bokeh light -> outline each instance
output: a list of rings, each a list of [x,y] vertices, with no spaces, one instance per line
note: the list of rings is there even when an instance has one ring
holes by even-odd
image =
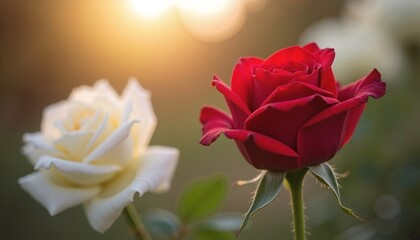
[[[160,16],[172,6],[174,2],[174,0],[130,0],[129,2],[134,11],[138,13],[141,17],[143,17],[147,19],[155,19],[159,17]]]
[[[245,20],[244,5],[240,0],[184,0],[179,2],[179,12],[183,22],[192,35],[201,40],[211,42],[219,42],[228,39],[238,32]]]

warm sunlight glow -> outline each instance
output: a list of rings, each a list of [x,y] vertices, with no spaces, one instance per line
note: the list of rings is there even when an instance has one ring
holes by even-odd
[[[178,0],[177,2],[179,7],[182,9],[192,12],[198,15],[204,15],[206,16],[218,14],[228,8],[232,1],[228,0]]]
[[[198,39],[209,42],[220,42],[226,40],[239,31],[245,19],[244,8],[245,7],[242,0],[180,0],[178,3],[181,18],[188,30]]]
[[[131,3],[131,7],[143,18],[156,20],[162,17],[166,10],[172,7],[178,10],[180,18],[189,32],[198,39],[208,42],[220,42],[228,39],[237,33],[242,26],[245,20],[245,13],[247,9],[252,9],[249,11],[256,11],[264,6],[268,0],[127,0]]]
[[[174,1],[175,0],[130,0],[130,3],[133,9],[141,16],[148,19],[152,19],[156,18],[160,16],[173,5]]]

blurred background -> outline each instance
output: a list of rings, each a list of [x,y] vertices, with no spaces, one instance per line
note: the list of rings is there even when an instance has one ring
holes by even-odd
[[[375,67],[379,69],[388,85],[387,94],[380,100],[371,100],[350,143],[331,162],[339,172],[349,172],[349,177],[340,180],[343,202],[369,221],[359,222],[341,212],[332,193],[316,184],[315,178],[307,177],[305,184],[305,197],[307,220],[311,239],[361,240],[420,239],[420,108],[418,96],[420,92],[420,0],[213,0],[155,1],[135,0],[83,0],[67,1],[45,0],[2,0],[0,4],[0,187],[0,231],[4,239],[131,239],[124,219],[120,218],[104,236],[94,232],[88,224],[81,207],[73,208],[53,217],[18,186],[17,179],[33,171],[32,166],[20,153],[22,133],[39,131],[42,111],[48,105],[68,97],[71,90],[78,85],[91,85],[100,78],[107,78],[118,91],[122,90],[130,76],[137,77],[144,87],[151,90],[154,108],[159,121],[152,143],[178,147],[181,151],[181,156],[171,191],[162,195],[147,194],[134,202],[141,213],[156,206],[173,211],[178,194],[184,185],[192,179],[218,172],[226,173],[232,181],[253,178],[257,173],[241,156],[233,142],[222,137],[209,148],[197,144],[201,134],[198,118],[201,105],[210,104],[226,109],[223,97],[209,84],[213,74],[217,74],[228,83],[235,63],[241,56],[257,56],[265,58],[282,47],[316,41],[322,47],[336,48],[336,60],[333,66],[337,79],[344,84],[357,80]],[[257,214],[251,227],[243,232],[239,239],[244,240],[266,239],[292,239],[289,197],[286,191],[282,191],[278,199]],[[226,205],[221,211],[245,213],[249,205],[251,193],[256,186],[252,184],[240,187],[232,185]]]

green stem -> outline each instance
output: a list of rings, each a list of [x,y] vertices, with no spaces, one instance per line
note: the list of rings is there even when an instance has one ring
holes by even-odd
[[[290,194],[291,198],[293,211],[294,231],[294,240],[306,240],[305,223],[304,209],[303,202],[303,195],[302,190],[303,184],[303,180],[307,170],[306,168],[301,170],[288,172],[286,176],[287,182],[288,180]]]
[[[135,208],[133,204],[130,204],[124,208],[124,215],[125,215],[128,222],[130,224],[130,228],[134,234],[135,238],[139,240],[150,240],[152,239],[150,235],[147,231],[140,219],[139,215]]]

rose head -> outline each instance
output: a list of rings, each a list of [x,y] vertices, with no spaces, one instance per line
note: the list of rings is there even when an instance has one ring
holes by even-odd
[[[294,46],[280,50],[265,60],[253,57],[243,58],[237,64],[234,69],[230,89],[216,75],[211,83],[219,92],[223,94],[231,112],[231,116],[213,107],[204,107],[201,112],[200,119],[203,126],[203,135],[199,143],[207,146],[217,139],[220,134],[224,133],[226,137],[234,140],[243,156],[250,164],[259,169],[288,171],[322,163],[331,159],[342,146],[348,142],[352,135],[369,97],[380,98],[385,94],[385,83],[381,81],[380,73],[376,70],[354,83],[344,87],[339,87],[334,77],[331,67],[335,54],[333,49],[320,49],[314,42],[303,47]]]
[[[168,189],[178,158],[178,150],[170,147],[156,146],[149,147],[148,145],[155,128],[156,120],[150,100],[150,93],[142,88],[136,80],[131,80],[120,97],[105,80],[100,80],[92,87],[84,86],[74,89],[68,99],[49,106],[44,110],[41,131],[24,135],[25,144],[22,150],[34,166],[37,171],[19,179],[20,186],[48,210],[50,214],[54,215],[69,208],[83,203],[88,220],[92,227],[102,233],[108,229],[128,204],[132,202],[135,193],[143,194],[149,191],[159,191]]]

